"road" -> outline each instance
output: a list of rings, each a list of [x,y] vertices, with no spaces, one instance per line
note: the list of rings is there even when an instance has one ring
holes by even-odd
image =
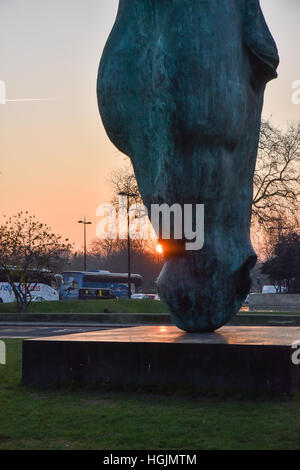
[[[54,336],[86,332],[104,330],[118,328],[118,326],[114,327],[115,326],[103,327],[105,326],[91,327],[84,326],[78,327],[52,325],[54,326],[26,326],[13,325],[9,326],[0,326],[0,338],[4,339],[7,338],[30,338],[39,337]]]

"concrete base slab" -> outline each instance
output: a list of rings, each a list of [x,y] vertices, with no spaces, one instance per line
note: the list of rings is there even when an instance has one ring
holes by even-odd
[[[225,326],[214,333],[200,334],[192,334],[186,333],[174,326],[142,326],[132,328],[97,331],[51,337],[28,339],[23,341],[23,384],[32,386],[45,387],[53,385],[72,384],[96,386],[107,384],[113,388],[124,387],[179,390],[186,389],[213,392],[238,391],[244,393],[289,393],[300,389],[300,365],[293,364],[292,357],[296,350],[291,347],[295,341],[300,341],[300,327],[259,327]]]

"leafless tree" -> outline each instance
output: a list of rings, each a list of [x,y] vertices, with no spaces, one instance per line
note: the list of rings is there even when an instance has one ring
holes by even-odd
[[[123,192],[137,195],[133,202],[138,206],[144,204],[140,193],[136,179],[132,165],[128,162],[126,162],[125,166],[118,169],[111,173],[110,179],[108,181],[113,190],[112,200],[111,202],[118,212],[119,204],[119,193]],[[92,249],[96,247],[97,252],[102,252],[106,255],[115,250],[121,252],[128,242],[118,238],[114,240],[96,240],[92,243],[91,248]],[[135,239],[131,239],[131,245],[134,250],[139,251],[147,251],[153,254],[156,250],[157,242],[153,240]],[[139,211],[133,211],[134,216],[143,217],[148,217],[147,212]]]
[[[90,256],[95,256],[95,257],[99,256],[103,258],[107,258],[113,254],[111,253],[119,253],[127,250],[127,239],[121,239],[118,237],[115,239],[94,239],[89,246],[89,250],[88,251]],[[131,239],[131,249],[137,252],[141,253],[149,250],[147,241],[142,239]]]
[[[112,201],[111,202],[115,208],[118,208],[119,198],[119,193],[124,192],[134,194],[136,194],[135,202],[139,204],[143,204],[142,198],[140,193],[134,172],[132,165],[128,162],[126,162],[125,166],[117,169],[111,173],[110,177],[108,182],[111,187],[113,191]]]
[[[16,215],[8,218],[4,216],[4,220],[0,226],[0,270],[6,277],[10,285],[15,296],[19,312],[25,312],[31,301],[31,294],[32,286],[37,285],[39,274],[42,270],[59,270],[61,267],[69,258],[72,246],[67,239],[63,240],[61,236],[52,233],[50,227],[45,224],[38,222],[34,216],[29,214],[20,212]]]
[[[286,131],[279,130],[268,121],[263,121],[261,128],[258,158],[254,178],[254,192],[252,213],[253,215],[253,220],[268,230],[270,225],[276,224],[280,226],[282,217],[287,218],[293,223],[292,220],[296,223],[299,208],[300,182],[299,164],[300,162],[300,122],[289,125]]]

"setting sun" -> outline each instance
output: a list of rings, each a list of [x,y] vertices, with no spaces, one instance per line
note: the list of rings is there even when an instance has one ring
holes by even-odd
[[[159,254],[163,254],[163,250],[162,245],[158,244],[156,248],[156,250]]]

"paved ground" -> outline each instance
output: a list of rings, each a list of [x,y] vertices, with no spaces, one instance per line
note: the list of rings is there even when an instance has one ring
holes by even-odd
[[[111,329],[118,328],[118,326],[105,326],[89,327],[61,326],[57,325],[51,326],[19,326],[12,325],[8,326],[0,326],[0,338],[28,338],[39,337],[54,336],[88,332]]]

